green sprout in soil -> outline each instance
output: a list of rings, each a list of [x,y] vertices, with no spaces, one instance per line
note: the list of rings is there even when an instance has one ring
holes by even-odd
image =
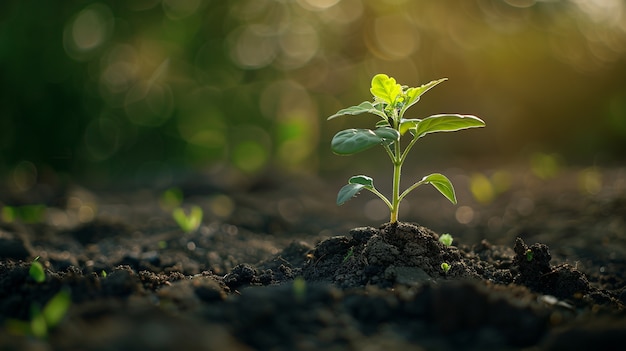
[[[168,246],[168,245],[167,241],[163,240],[159,240],[157,244],[160,250],[161,248],[162,250],[167,248]]]
[[[38,255],[32,262],[30,267],[29,270],[29,275],[35,282],[39,283],[43,283],[46,279],[46,277],[44,269],[42,264],[38,261],[39,257]]]
[[[527,249],[529,250],[526,250],[525,255],[528,262],[531,262],[533,259],[533,251],[531,249]]]
[[[441,265],[441,269],[443,270],[444,274],[447,274],[451,267],[447,262],[443,262]]]
[[[450,234],[446,233],[447,234],[442,234],[439,239],[440,242],[446,246],[451,246],[453,241],[453,237]]]
[[[353,256],[354,252],[354,247],[350,247],[350,248],[344,258],[342,262],[343,263],[345,263],[349,258]]]
[[[338,132],[331,141],[331,148],[334,153],[340,155],[352,155],[378,145],[382,146],[393,163],[393,183],[391,199],[386,197],[375,188],[371,177],[360,175],[351,177],[346,185],[339,190],[336,204],[341,205],[365,189],[375,194],[386,204],[390,211],[390,222],[397,222],[400,202],[413,190],[422,184],[431,184],[452,203],[456,205],[456,198],[453,186],[447,177],[439,173],[434,173],[426,176],[400,193],[401,170],[409,152],[417,140],[428,134],[436,132],[449,132],[485,126],[484,122],[479,118],[471,115],[449,114],[432,115],[423,119],[411,118],[403,118],[407,109],[416,103],[424,93],[445,80],[446,78],[432,81],[419,87],[408,87],[397,84],[395,79],[383,74],[377,74],[372,78],[370,91],[374,97],[373,102],[365,101],[358,105],[343,109],[328,118],[328,120],[345,115],[356,115],[368,112],[381,118],[373,129],[348,129]],[[402,150],[401,139],[408,133],[411,137],[410,142]]]
[[[45,215],[47,207],[42,204],[36,204],[34,205],[12,206],[3,206],[0,211],[0,219],[5,222],[12,223],[16,221],[20,221],[26,223],[41,223],[45,219]]]
[[[297,276],[293,281],[293,288],[292,286],[294,298],[297,302],[303,302],[306,296],[306,282],[304,278],[300,276]]]
[[[186,233],[190,233],[198,229],[202,221],[203,213],[202,209],[198,206],[193,205],[191,209],[188,216],[183,209],[184,208],[179,207],[173,210],[172,214],[174,219],[180,228]]]
[[[6,325],[8,330],[14,334],[31,335],[44,340],[48,335],[50,330],[57,326],[65,316],[71,304],[70,292],[66,289],[62,289],[50,299],[42,309],[35,305],[31,306],[31,320],[27,321],[8,319]]]

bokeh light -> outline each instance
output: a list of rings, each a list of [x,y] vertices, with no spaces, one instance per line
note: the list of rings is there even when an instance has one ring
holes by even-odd
[[[551,178],[567,162],[622,162],[626,141],[626,93],[622,80],[626,73],[626,3],[620,0],[464,0],[460,1],[392,0],[243,0],[235,2],[155,0],[50,4],[12,0],[3,5],[2,26],[12,29],[0,32],[1,53],[0,136],[0,170],[14,186],[23,189],[42,178],[42,169],[106,178],[175,168],[206,169],[226,166],[250,175],[273,168],[331,174],[350,165],[357,168],[384,161],[384,152],[370,157],[339,158],[329,152],[328,143],[337,130],[351,126],[370,126],[376,118],[358,117],[326,121],[336,110],[370,99],[368,82],[375,73],[388,73],[409,86],[448,76],[449,82],[428,95],[408,114],[416,118],[443,112],[476,114],[485,120],[488,127],[475,133],[426,139],[422,155],[423,164],[447,159],[523,160],[539,178]],[[474,197],[485,204],[507,190],[510,176],[494,173],[471,177]],[[600,187],[591,172],[581,174],[581,189],[592,194]],[[457,218],[471,222],[469,209],[463,209]]]
[[[112,33],[114,28],[113,12],[104,4],[97,3],[88,6],[75,15],[67,24],[64,32],[63,39],[66,52],[71,57],[77,60],[83,60],[91,58],[94,53],[104,45]]]

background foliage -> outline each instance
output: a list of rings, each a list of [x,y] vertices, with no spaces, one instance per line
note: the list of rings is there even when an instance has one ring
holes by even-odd
[[[421,100],[408,117],[419,118],[435,113],[466,113],[481,116],[489,127],[476,132],[436,137],[424,145],[441,149],[435,156],[420,156],[424,162],[435,162],[435,158],[510,160],[538,150],[558,154],[574,163],[619,162],[626,147],[626,5],[623,1],[479,0],[450,1],[400,0],[175,0],[55,1],[10,0],[0,2],[0,171],[9,187],[23,188],[58,174],[102,180],[169,173],[179,170],[210,170],[227,166],[252,175],[271,167],[325,174],[376,158],[344,158],[330,154],[329,141],[337,130],[360,123],[369,127],[376,120],[325,120],[339,109],[369,99],[369,81],[375,73],[386,73],[413,87],[444,76],[450,79]]]

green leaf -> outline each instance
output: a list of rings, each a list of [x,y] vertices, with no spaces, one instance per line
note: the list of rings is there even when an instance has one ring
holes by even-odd
[[[46,279],[45,271],[44,270],[43,266],[38,260],[39,257],[36,257],[31,264],[29,271],[29,276],[38,283],[43,283]]]
[[[338,112],[327,118],[327,121],[337,117],[344,115],[356,115],[364,113],[371,113],[379,116],[386,119],[386,116],[382,109],[381,105],[375,105],[368,101],[365,101],[358,105],[339,110]]]
[[[373,77],[371,82],[371,86],[370,91],[374,96],[390,105],[393,105],[398,95],[402,94],[402,88],[400,84],[397,84],[395,79],[390,77],[385,74],[378,74]]]
[[[421,119],[402,119],[400,123],[400,127],[399,127],[401,136],[402,135],[404,135],[408,130],[415,129],[418,123],[422,121]]]
[[[447,80],[447,78],[443,78],[438,80],[434,80],[419,87],[414,88],[410,88],[406,90],[405,94],[407,98],[407,101],[405,101],[405,105],[402,107],[400,115],[402,116],[407,109],[419,101],[420,97],[426,92],[435,86],[442,82]]]
[[[399,139],[399,133],[392,128],[386,127],[382,127],[374,130],[366,129],[349,129],[338,132],[333,138],[331,142],[331,148],[333,152],[339,155],[351,155],[365,150],[379,144],[390,144]]]
[[[354,184],[348,184],[342,187],[338,193],[337,198],[337,205],[342,205],[353,197],[357,195],[362,189],[366,187],[365,185],[356,183]]]
[[[30,323],[30,332],[36,337],[42,339],[47,337],[48,333],[48,329],[45,318],[39,309],[35,306],[31,307],[31,311],[32,317]]]
[[[424,177],[421,181],[421,183],[426,184],[430,183],[432,185],[443,195],[451,202],[455,205],[457,202],[454,189],[452,184],[448,178],[441,174],[437,173],[434,173]]]
[[[183,209],[184,208],[179,207],[173,210],[172,215],[174,219],[179,226],[185,233],[189,233],[197,230],[202,222],[203,213],[202,209],[198,206],[193,205],[188,216]]]
[[[386,119],[382,120],[381,120],[376,123],[376,128],[387,127],[391,127],[389,123]]]
[[[437,132],[448,132],[461,130],[471,128],[484,127],[485,123],[480,118],[471,115],[449,114],[441,114],[427,117],[417,124],[415,128],[415,136],[419,138],[427,134]]]
[[[370,188],[374,188],[373,181],[371,177],[363,175],[358,175],[350,178],[348,182],[350,184],[360,184],[365,186],[366,187]]]
[[[52,328],[56,326],[64,318],[71,303],[71,299],[69,291],[65,289],[61,290],[50,299],[42,310],[42,314],[45,320],[46,324],[48,328]]]
[[[439,238],[439,242],[440,242],[446,246],[451,246],[453,241],[453,237],[448,233],[444,233],[446,234],[442,234]]]

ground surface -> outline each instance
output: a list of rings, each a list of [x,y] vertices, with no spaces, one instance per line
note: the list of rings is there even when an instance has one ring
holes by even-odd
[[[127,187],[99,190],[70,184],[39,188],[1,198],[5,204],[47,203],[45,215],[40,223],[5,222],[0,227],[0,350],[123,350],[140,349],[163,350],[389,350],[528,349],[567,350],[582,349],[623,350],[626,346],[626,169],[567,169],[545,180],[523,169],[508,169],[504,188],[493,172],[483,172],[493,183],[491,197],[479,204],[467,191],[477,178],[459,171],[452,175],[460,202],[454,207],[429,190],[416,195],[403,215],[408,221],[392,225],[374,219],[368,193],[337,209],[332,195],[338,185],[307,178],[305,190],[297,182],[271,175],[233,188],[223,175],[179,182],[185,205],[197,204],[205,210],[203,225],[196,231],[185,234],[177,227],[159,196],[164,189]],[[21,334],[26,330],[14,327],[36,318],[32,306],[42,307],[61,291],[70,292],[71,306],[45,339]],[[35,256],[45,266],[46,280],[38,284],[28,273]],[[451,247],[439,242],[440,231],[450,232],[455,239]],[[445,262],[451,267],[446,273],[440,266]]]

